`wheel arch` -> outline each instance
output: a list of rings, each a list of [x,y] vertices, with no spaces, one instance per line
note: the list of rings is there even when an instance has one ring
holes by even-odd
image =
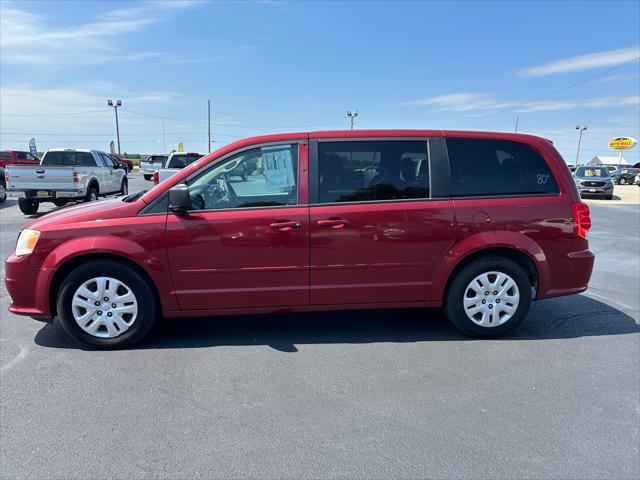
[[[434,268],[430,276],[428,296],[427,300],[436,301],[443,301],[454,277],[460,270],[470,263],[480,258],[488,256],[499,256],[510,259],[522,267],[536,292],[535,298],[540,291],[546,291],[549,284],[549,274],[547,257],[540,246],[532,239],[520,233],[507,231],[501,232],[491,231],[481,233],[468,237],[451,247]],[[447,279],[443,282],[437,279]]]
[[[87,185],[87,195],[91,187],[95,187],[98,193],[99,196],[100,192],[100,187],[97,178],[93,177],[91,177]]]
[[[57,315],[57,300],[60,289],[65,278],[76,268],[89,262],[100,261],[110,261],[122,264],[130,268],[143,277],[148,284],[150,288],[159,312],[162,312],[162,304],[157,286],[147,271],[132,259],[116,254],[105,252],[95,253],[89,253],[71,257],[65,260],[56,270],[50,282],[48,292],[48,298],[50,311],[52,316]]]

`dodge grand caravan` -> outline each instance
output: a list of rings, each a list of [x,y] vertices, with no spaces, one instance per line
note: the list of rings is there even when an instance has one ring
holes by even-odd
[[[239,141],[200,159],[150,191],[61,210],[31,222],[20,233],[15,252],[6,259],[6,285],[12,299],[9,311],[43,320],[56,318],[69,335],[82,343],[103,348],[129,346],[143,337],[157,318],[277,312],[398,307],[443,307],[448,319],[465,334],[480,337],[497,336],[517,326],[526,317],[531,301],[586,291],[594,261],[586,237],[591,225],[588,206],[582,202],[567,166],[550,141],[530,135],[451,131],[381,130],[377,131],[338,131],[271,135]],[[244,182],[231,174],[245,162],[253,162],[252,171]]]

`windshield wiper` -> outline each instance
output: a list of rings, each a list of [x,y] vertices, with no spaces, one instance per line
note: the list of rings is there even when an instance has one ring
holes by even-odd
[[[148,192],[148,190],[143,190],[141,191],[127,196],[122,199],[125,202],[129,203],[137,200],[143,196],[144,194]]]

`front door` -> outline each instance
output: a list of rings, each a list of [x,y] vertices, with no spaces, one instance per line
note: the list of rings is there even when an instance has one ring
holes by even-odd
[[[430,154],[430,140],[351,140],[345,141],[320,140],[312,142],[310,190],[310,218],[311,240],[310,266],[311,304],[326,304],[389,303],[423,301],[426,295],[430,270],[452,243],[454,215],[452,200],[432,198],[430,164],[437,155]],[[441,139],[433,139],[434,147],[441,144]]]
[[[182,310],[205,310],[259,307],[280,307],[309,305],[309,216],[307,202],[300,202],[299,158],[306,162],[306,148],[299,150],[298,142],[289,144],[267,145],[243,150],[215,163],[187,180],[192,200],[192,210],[186,214],[168,214],[166,230],[167,250],[177,297]]]

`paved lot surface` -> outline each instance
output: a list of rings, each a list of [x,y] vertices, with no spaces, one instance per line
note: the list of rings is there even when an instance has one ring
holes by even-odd
[[[1,286],[0,313],[0,478],[309,478],[313,477],[474,478],[639,478],[640,278],[640,205],[592,205],[591,244],[598,257],[590,290],[586,294],[534,303],[526,323],[510,335],[491,341],[470,340],[457,333],[437,311],[401,310],[164,321],[137,350],[109,352],[84,351],[68,340],[59,327],[8,314],[6,290]],[[3,259],[13,249],[17,234],[26,221],[13,199],[0,207],[0,248]],[[131,182],[131,192],[148,184],[135,174]]]

